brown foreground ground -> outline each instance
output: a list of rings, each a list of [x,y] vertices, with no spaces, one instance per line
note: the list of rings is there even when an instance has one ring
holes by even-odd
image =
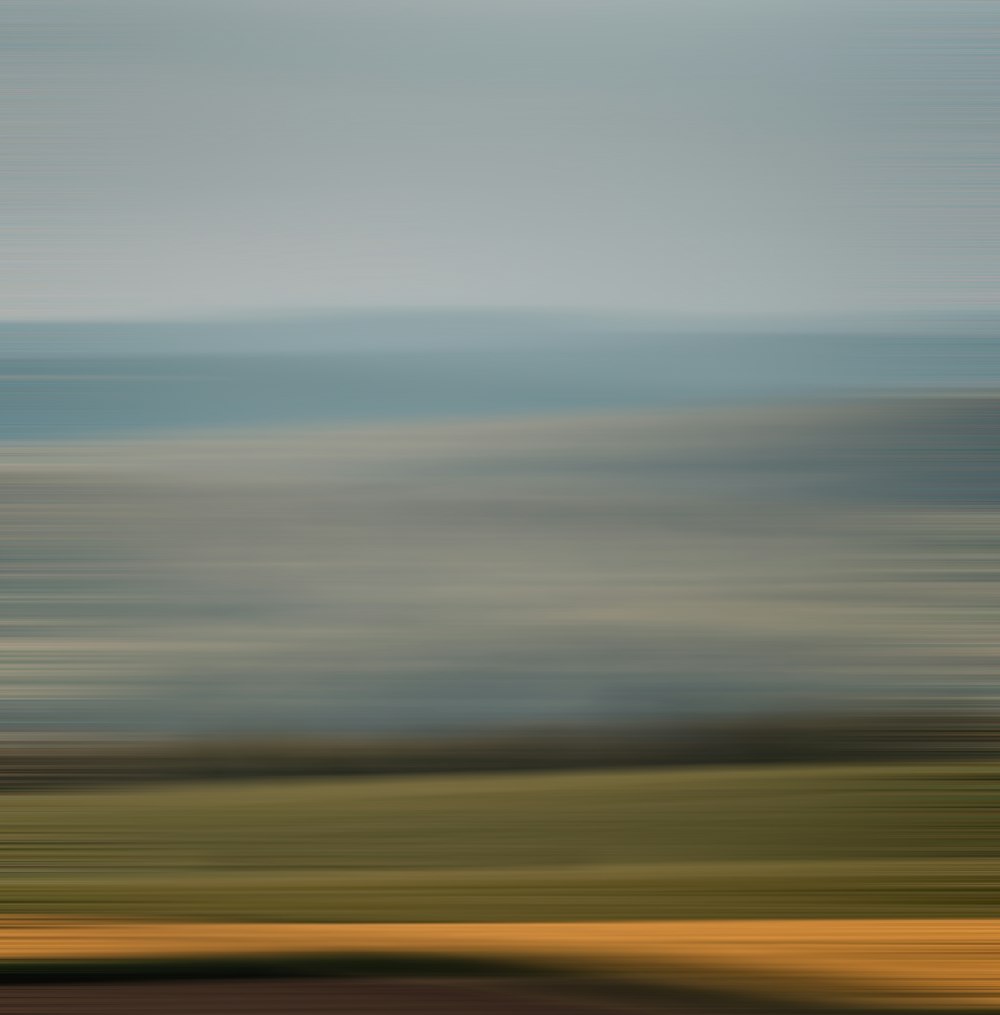
[[[6,1015],[225,1015],[655,1015],[737,1015],[743,1008],[685,1000],[658,1002],[591,996],[584,992],[502,980],[472,980],[291,978],[268,980],[198,980],[7,985],[0,988],[0,1010]]]

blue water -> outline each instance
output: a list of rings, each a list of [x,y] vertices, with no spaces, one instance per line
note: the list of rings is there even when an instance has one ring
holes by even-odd
[[[725,336],[693,341],[633,340],[544,344],[489,349],[359,352],[320,354],[47,357],[0,359],[0,441],[54,441],[238,427],[357,421],[425,419],[748,402],[769,399],[815,397],[918,387],[997,383],[1000,377],[998,356],[960,359],[931,356],[904,343],[832,336],[786,337]]]

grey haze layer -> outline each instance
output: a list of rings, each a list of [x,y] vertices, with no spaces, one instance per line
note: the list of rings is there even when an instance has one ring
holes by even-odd
[[[2,462],[5,496],[0,537],[4,566],[3,726],[8,729],[219,730],[436,730],[647,717],[667,718],[958,694],[975,696],[994,681],[992,622],[997,609],[998,490],[995,465],[1000,423],[994,398],[953,396],[857,400],[842,405],[630,412],[539,418],[307,428],[191,438],[9,446]]]

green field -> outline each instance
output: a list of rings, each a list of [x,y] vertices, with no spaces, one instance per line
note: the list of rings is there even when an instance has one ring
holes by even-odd
[[[1000,855],[998,851],[1000,766],[958,765],[837,768],[778,768],[320,780],[173,786],[66,794],[9,795],[0,799],[0,912],[130,915],[195,919],[506,920],[994,915],[1000,900]]]

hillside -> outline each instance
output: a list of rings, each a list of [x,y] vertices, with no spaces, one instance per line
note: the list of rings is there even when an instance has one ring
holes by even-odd
[[[945,765],[856,768],[794,768],[325,780],[4,797],[0,846],[6,859],[0,889],[9,913],[101,914],[204,919],[436,920],[502,920],[949,916],[985,915],[996,907],[1000,860],[995,859],[996,809],[989,806],[1000,771],[994,766]]]

